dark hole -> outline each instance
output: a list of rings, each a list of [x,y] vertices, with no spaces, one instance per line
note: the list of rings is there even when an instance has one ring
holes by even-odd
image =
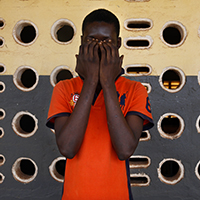
[[[36,82],[36,75],[34,71],[30,69],[27,69],[22,73],[21,77],[21,81],[23,85],[27,88],[29,88],[33,86]]]
[[[130,177],[130,179],[131,183],[138,184],[143,184],[148,182],[147,178],[145,177]]]
[[[136,165],[141,164],[139,165],[143,164],[144,165],[148,164],[148,159],[146,158],[130,158],[129,160],[130,164],[135,164]]]
[[[179,166],[177,162],[173,161],[167,161],[162,165],[161,170],[161,174],[166,177],[173,177],[177,174],[179,170]]]
[[[1,110],[0,112],[0,117],[3,117],[4,115],[4,114]]]
[[[0,173],[0,181],[4,180],[3,179],[3,177]]]
[[[147,21],[146,23],[144,22],[130,22],[127,26],[128,28],[137,29],[146,29],[150,27],[150,25]]]
[[[172,45],[175,45],[181,42],[181,34],[179,30],[177,28],[173,27],[168,27],[164,29],[163,33],[163,37],[166,42]]]
[[[4,71],[4,67],[2,66],[0,66],[0,73]]]
[[[3,162],[3,156],[0,156],[0,162]]]
[[[164,132],[168,134],[173,134],[177,133],[180,128],[180,122],[178,118],[176,117],[170,116],[168,116],[164,118],[161,123],[161,127]]]
[[[3,132],[0,128],[0,136],[4,135],[3,134]]]
[[[74,29],[69,25],[63,25],[57,32],[57,39],[61,42],[67,42],[71,40],[73,38],[74,34]]]
[[[65,172],[65,168],[66,160],[58,160],[60,161],[56,162],[55,166],[56,170],[60,175],[64,176]]]
[[[22,30],[20,36],[22,42],[24,43],[28,43],[32,42],[35,38],[36,36],[36,32],[35,28],[31,25],[27,25],[29,26],[25,26]]]
[[[68,70],[66,69],[61,70],[57,75],[56,78],[57,83],[62,80],[69,79],[73,78],[73,77],[72,73]]]
[[[199,128],[200,126],[200,119],[199,122],[198,121],[199,124]]]
[[[180,78],[177,72],[173,70],[168,70],[163,74],[162,81],[162,82],[166,88],[173,89],[175,89],[179,87],[181,83]]]
[[[128,40],[127,42],[127,46],[132,47],[148,47],[149,45],[149,41],[147,40]]]
[[[168,70],[164,73],[163,77],[163,81],[180,81],[180,78],[176,71],[172,70]]]
[[[22,160],[21,160],[20,164],[20,168],[23,173],[30,176],[33,176],[35,172],[35,167],[33,163],[29,160],[24,159]]]
[[[35,126],[35,122],[33,118],[31,116],[27,115],[23,115],[20,120],[20,125],[21,129],[25,132],[30,133],[34,130]]]
[[[200,176],[200,165],[198,165],[198,173]]]
[[[147,133],[146,132],[142,132],[140,139],[141,138],[147,138]]]
[[[2,21],[0,21],[0,27],[3,27],[4,26],[4,22]]]
[[[0,158],[0,163],[2,163],[4,159],[1,155]]]
[[[143,72],[148,73],[149,72],[149,68],[147,67],[128,67],[127,70],[128,73],[138,73],[136,74],[145,73]]]
[[[0,85],[0,91],[2,91],[4,89],[3,85]]]
[[[1,38],[0,40],[0,46],[4,45],[3,44],[3,40]]]

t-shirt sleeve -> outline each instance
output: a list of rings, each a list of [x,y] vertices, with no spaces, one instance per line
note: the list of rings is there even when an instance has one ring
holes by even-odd
[[[147,130],[153,127],[154,125],[151,111],[151,107],[149,98],[147,92],[145,88],[142,84],[138,82],[135,88],[134,89],[133,96],[132,96],[128,112],[127,111],[127,115],[137,115],[144,119],[143,128],[143,130]]]
[[[57,83],[53,90],[53,91],[49,108],[47,121],[46,124],[47,127],[54,129],[54,125],[55,119],[56,117],[65,116],[70,116],[72,109],[69,103],[69,98],[70,94],[67,94],[66,90],[68,89],[63,85],[62,81],[58,82],[60,83]]]

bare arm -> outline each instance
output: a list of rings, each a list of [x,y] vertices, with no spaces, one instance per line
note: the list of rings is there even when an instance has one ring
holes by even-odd
[[[84,78],[84,82],[80,96],[72,113],[69,117],[59,117],[55,119],[55,127],[56,141],[61,154],[68,158],[73,158],[78,151],[82,143],[85,134],[85,130],[86,130],[90,112],[91,107],[94,95],[98,81],[99,73],[98,46],[95,41],[88,41],[88,43],[81,46],[79,54],[77,57],[77,65],[76,69]]]
[[[138,116],[134,115],[127,116],[126,119],[124,117],[120,107],[115,86],[115,80],[117,76],[121,73],[121,66],[123,57],[119,57],[118,53],[118,49],[110,42],[105,42],[100,45],[102,54],[102,58],[100,64],[100,79],[104,94],[105,103],[106,107],[107,121],[112,144],[120,160],[124,160],[129,158],[133,153],[138,145],[139,139],[141,135],[143,127],[143,119]]]

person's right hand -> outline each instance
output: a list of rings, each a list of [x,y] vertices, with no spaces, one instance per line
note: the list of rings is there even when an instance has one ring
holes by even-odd
[[[99,46],[97,41],[94,39],[88,39],[85,43],[81,45],[79,49],[79,54],[75,56],[77,60],[76,67],[75,71],[86,80],[89,79],[95,81],[97,84],[99,80],[99,62],[98,50]]]

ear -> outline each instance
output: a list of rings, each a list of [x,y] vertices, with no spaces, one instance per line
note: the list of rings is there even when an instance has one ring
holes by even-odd
[[[121,46],[121,37],[118,37],[117,42],[117,44],[118,50]]]

